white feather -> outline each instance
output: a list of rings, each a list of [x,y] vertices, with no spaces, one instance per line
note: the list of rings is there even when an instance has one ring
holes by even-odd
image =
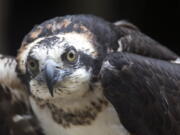
[[[170,61],[173,63],[180,64],[180,58],[175,59],[177,60]]]
[[[19,80],[15,71],[16,67],[16,63],[15,59],[7,57],[5,57],[2,55],[0,55],[0,82],[3,86],[4,85],[9,88],[13,87],[17,87],[15,86],[20,85],[20,80]]]
[[[72,125],[71,127],[67,128],[62,127],[61,125],[56,123],[52,118],[50,110],[47,108],[40,108],[36,103],[32,97],[31,100],[31,104],[33,109],[41,124],[43,128],[45,133],[48,135],[129,135],[128,131],[127,131],[121,123],[115,110],[113,106],[109,103],[109,105],[100,112],[94,121],[89,125]],[[77,107],[77,106],[82,107],[90,100],[95,97],[90,97],[89,99],[87,98],[84,103],[84,101],[78,102],[80,104],[75,104],[72,100],[71,105],[72,107],[70,108],[74,108],[74,105]],[[66,104],[66,101],[63,105],[65,108]]]
[[[124,51],[123,50],[123,46],[120,38],[118,41],[119,47],[117,51],[120,52]]]

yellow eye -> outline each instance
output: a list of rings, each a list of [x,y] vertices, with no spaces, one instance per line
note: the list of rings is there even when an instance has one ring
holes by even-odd
[[[69,62],[74,62],[76,59],[76,52],[73,50],[71,50],[67,53],[66,58]]]
[[[39,67],[38,61],[34,59],[29,59],[28,61],[28,65],[29,69],[33,71],[38,70],[38,65]]]

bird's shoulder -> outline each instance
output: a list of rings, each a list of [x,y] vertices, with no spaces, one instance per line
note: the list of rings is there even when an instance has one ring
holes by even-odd
[[[116,109],[122,122],[129,131],[136,134],[156,134],[158,135],[163,134],[165,135],[172,134],[176,135],[180,133],[179,129],[180,115],[180,80],[180,66],[177,64],[173,64],[169,62],[137,55],[133,54],[125,53],[115,53],[108,56],[105,60],[101,70],[101,80],[104,88],[104,92],[105,96],[109,99]]]
[[[15,89],[9,88],[0,84],[0,134],[3,135],[43,135],[40,125],[33,113],[29,104],[28,98],[26,94],[21,91],[17,89]]]

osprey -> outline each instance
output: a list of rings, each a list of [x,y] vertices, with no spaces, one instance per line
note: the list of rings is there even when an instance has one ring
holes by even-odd
[[[87,15],[69,15],[71,16],[57,17],[47,21],[35,27],[26,35],[18,52],[16,59],[1,55],[0,60],[0,81],[3,100],[1,104],[2,112],[7,111],[3,107],[5,103],[13,107],[8,110],[8,112],[14,112],[8,115],[8,119],[13,125],[17,125],[23,121],[27,122],[23,125],[32,130],[26,130],[21,124],[20,128],[24,134],[29,134],[30,131],[35,134],[56,135],[126,135],[134,134],[141,135],[176,135],[180,134],[180,103],[180,85],[179,80],[180,78],[178,60],[178,56],[174,53],[141,32],[137,27],[130,23],[124,21],[120,21],[113,24],[95,16]],[[23,104],[24,112],[15,112],[13,110],[20,101]],[[8,126],[13,132],[17,131],[9,124]],[[8,100],[8,96],[12,96],[16,97]],[[6,123],[3,116],[2,121]]]

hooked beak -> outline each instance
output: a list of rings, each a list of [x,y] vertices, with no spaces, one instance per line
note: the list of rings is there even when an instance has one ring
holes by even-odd
[[[69,75],[69,72],[65,70],[59,68],[58,64],[52,60],[47,60],[47,61],[44,68],[44,74],[46,82],[47,85],[50,93],[53,98],[53,91],[54,87],[58,81],[59,82],[62,81],[66,75]]]

